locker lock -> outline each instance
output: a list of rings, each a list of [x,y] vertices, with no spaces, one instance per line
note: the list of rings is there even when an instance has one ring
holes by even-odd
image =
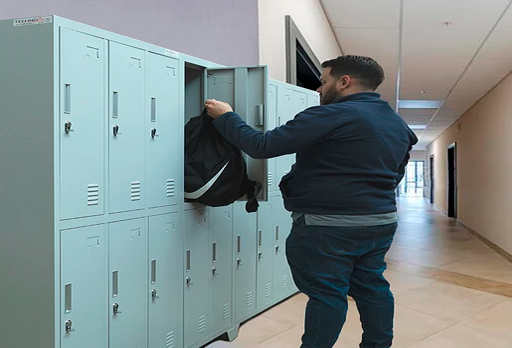
[[[215,267],[213,267],[212,272],[214,276],[217,276],[218,274],[218,269]]]
[[[67,320],[65,323],[65,329],[66,333],[71,333],[69,332],[75,331],[72,327],[73,324],[71,320]]]
[[[280,250],[280,247],[279,246],[275,246],[275,250],[277,254]]]
[[[72,131],[72,123],[70,121],[66,121],[64,127],[65,125],[65,133],[68,134]]]
[[[113,313],[114,315],[121,314],[121,311],[119,311],[119,305],[118,303],[114,303],[113,308]]]
[[[119,134],[119,127],[118,125],[114,125],[113,128],[113,135],[116,136]]]
[[[153,289],[151,293],[152,300],[154,301],[160,298],[159,297],[158,295],[157,297],[157,290],[155,289]]]
[[[239,268],[242,264],[242,260],[239,258],[237,258],[237,265]]]
[[[263,258],[263,254],[260,250],[258,253],[258,258],[261,259]]]
[[[155,138],[155,137],[157,133],[157,132],[156,128],[152,128],[151,131],[151,137],[154,138]]]
[[[192,280],[192,278],[191,277],[187,277],[186,280],[187,286],[189,286],[193,285]]]

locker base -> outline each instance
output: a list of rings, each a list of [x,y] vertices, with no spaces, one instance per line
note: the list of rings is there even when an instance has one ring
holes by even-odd
[[[238,337],[239,333],[240,325],[236,325],[236,326],[229,330],[226,334],[227,340],[230,342],[232,342]]]

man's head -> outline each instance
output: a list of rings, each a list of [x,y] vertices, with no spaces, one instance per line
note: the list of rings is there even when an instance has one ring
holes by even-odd
[[[384,72],[381,66],[374,60],[367,57],[347,55],[348,56],[341,56],[335,59],[327,61],[322,64],[324,70],[321,75],[321,85],[317,90],[320,94],[321,104],[326,105],[331,103],[338,99],[355,93],[366,92],[372,92],[376,90],[384,80]]]

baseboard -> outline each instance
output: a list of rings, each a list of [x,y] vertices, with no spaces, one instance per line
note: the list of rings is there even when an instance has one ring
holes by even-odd
[[[436,204],[434,202],[433,206],[434,208],[442,213],[447,216],[448,214],[448,212]]]
[[[462,221],[458,220],[459,223],[469,232],[499,254],[510,262],[512,262],[512,255],[482,235],[471,228]]]

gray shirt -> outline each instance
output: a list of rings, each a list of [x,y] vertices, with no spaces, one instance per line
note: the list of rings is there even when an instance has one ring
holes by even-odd
[[[304,216],[306,225],[317,226],[355,227],[368,226],[379,226],[391,224],[398,222],[398,215],[396,211],[391,213],[369,215],[322,215],[312,214],[292,213],[292,217],[295,222],[301,217]]]

